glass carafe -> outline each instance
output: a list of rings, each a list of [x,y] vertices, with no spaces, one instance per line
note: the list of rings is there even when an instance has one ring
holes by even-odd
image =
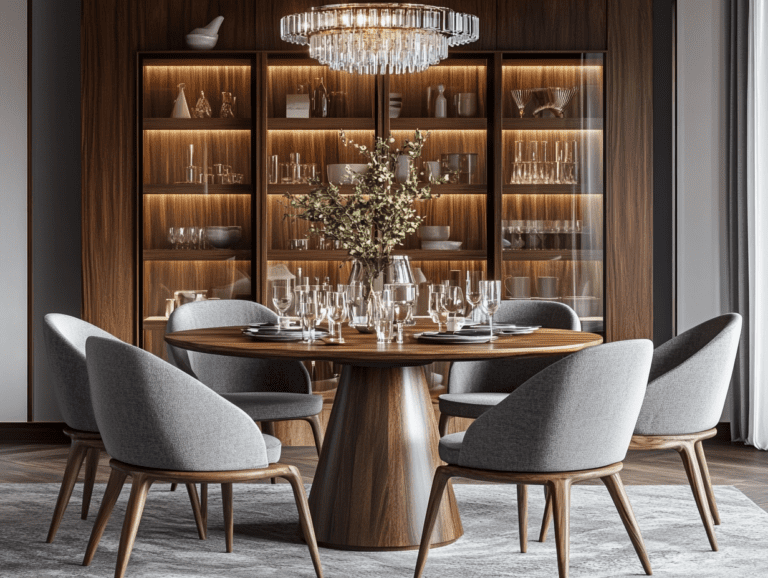
[[[211,118],[212,115],[210,103],[205,96],[203,91],[200,91],[200,95],[197,101],[194,111],[194,116],[197,118]]]
[[[234,110],[236,102],[236,97],[229,92],[222,92],[222,104],[220,114],[220,118],[235,118]]]
[[[312,116],[318,118],[326,118],[329,114],[329,96],[325,86],[324,85],[324,78],[315,78],[313,94],[313,112]]]

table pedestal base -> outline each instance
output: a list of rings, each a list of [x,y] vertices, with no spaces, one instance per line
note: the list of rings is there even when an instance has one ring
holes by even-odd
[[[436,422],[422,367],[373,367],[343,366],[333,408],[309,499],[309,503],[318,544],[325,547],[355,550],[397,550],[418,549],[421,537],[434,471],[441,463],[437,452],[438,435]],[[443,499],[432,537],[432,547],[451,543],[462,535],[463,531],[453,491],[450,485]]]

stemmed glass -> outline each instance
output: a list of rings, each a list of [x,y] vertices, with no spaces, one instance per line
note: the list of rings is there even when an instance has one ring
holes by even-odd
[[[440,306],[441,296],[444,294],[447,287],[443,285],[429,285],[429,298],[428,311],[433,322],[438,324],[438,330],[441,334],[443,331],[443,324],[447,322],[447,312]]]
[[[493,316],[500,306],[501,296],[501,281],[497,280],[480,281],[481,297],[480,306],[484,312],[488,314],[489,318],[490,335],[493,339]]]
[[[444,294],[441,295],[440,302],[440,308],[446,311],[449,320],[452,316],[455,320],[459,312],[463,313],[464,307],[464,296],[461,288],[456,286],[447,286]]]
[[[323,285],[312,285],[309,290],[313,293],[313,297],[316,303],[317,309],[315,321],[312,328],[313,340],[315,337],[315,329],[321,322],[327,318],[329,308],[328,305],[329,286]]]
[[[467,301],[472,307],[469,317],[476,322],[475,313],[481,298],[480,283],[484,278],[484,271],[468,271],[467,275],[465,295]]]
[[[345,343],[341,331],[341,323],[347,319],[347,296],[345,292],[328,292],[327,296],[328,306],[327,316],[329,324],[330,339],[338,343]],[[337,322],[339,325],[339,335],[337,339],[335,336],[335,329]]]
[[[318,304],[316,292],[309,290],[296,290],[297,307],[297,311],[300,317],[302,326],[302,343],[311,343],[313,340],[314,323],[318,315]]]
[[[527,89],[517,89],[511,91],[514,100],[519,110],[519,114],[520,118],[523,118],[525,108],[529,102],[531,98],[533,90]]]
[[[173,250],[174,249],[178,249],[179,239],[179,230],[174,227],[169,227],[168,232],[167,239]]]
[[[397,324],[397,343],[404,343],[404,326],[411,314],[412,310],[417,298],[417,289],[415,285],[411,284],[385,284],[385,291],[390,290],[395,307],[395,320]]]
[[[293,302],[293,289],[291,280],[284,280],[282,281],[275,281],[272,290],[272,300],[273,304],[279,313],[278,324],[280,328],[286,327],[288,323],[288,319],[285,315]]]

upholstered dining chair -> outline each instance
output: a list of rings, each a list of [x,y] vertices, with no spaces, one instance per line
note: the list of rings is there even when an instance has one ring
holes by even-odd
[[[476,419],[465,432],[454,433],[441,439],[439,445],[440,456],[449,465],[437,467],[429,500],[415,573],[417,578],[422,574],[429,550],[430,539],[446,485],[453,476],[503,483],[545,485],[553,496],[558,569],[560,578],[568,576],[570,492],[572,484],[598,477],[606,485],[646,573],[652,574],[642,537],[619,475],[642,403],[652,358],[652,342],[645,340],[631,340],[602,345],[577,352],[549,366],[520,386],[505,399]]]
[[[709,320],[675,337],[655,350],[645,397],[630,445],[629,450],[656,450],[675,449],[680,455],[712,550],[719,550],[713,526],[721,524],[702,443],[716,434],[716,427],[722,413],[730,382],[741,333],[742,319],[739,314],[731,313]],[[549,498],[540,535],[540,542],[545,539],[551,513]]]
[[[322,396],[312,394],[310,376],[306,368],[299,361],[241,358],[193,352],[168,345],[168,357],[172,364],[194,377],[243,410],[255,421],[260,422],[265,433],[274,435],[273,421],[300,420],[310,422],[318,455],[322,449],[323,435],[319,417],[323,404]],[[265,306],[254,302],[239,300],[209,300],[185,304],[173,311],[168,321],[166,333],[186,330],[225,326],[237,326],[260,322],[277,322],[277,315]]]
[[[47,538],[48,543],[53,542],[67,507],[84,460],[86,462],[81,517],[87,519],[99,458],[104,446],[93,411],[87,371],[85,345],[88,337],[96,336],[117,341],[115,337],[99,328],[78,318],[62,314],[51,314],[44,316],[44,338],[46,343],[47,359],[52,375],[55,395],[66,426],[64,433],[72,440],[64,475]],[[205,537],[196,488],[191,484],[187,486],[201,539]]]
[[[484,361],[456,362],[452,364],[447,383],[447,393],[439,395],[439,408],[440,412],[439,431],[441,436],[446,436],[451,417],[476,418],[505,398],[520,385],[546,367],[562,358],[564,356],[541,356],[525,358],[514,358]],[[562,303],[545,301],[523,300],[507,300],[502,302],[494,318],[495,323],[514,323],[520,325],[536,325],[551,329],[581,330],[580,320],[574,310]]]
[[[120,540],[115,577],[124,577],[150,486],[156,481],[183,483],[220,483],[222,488],[225,529],[226,551],[233,552],[233,483],[276,477],[286,478],[292,487],[305,540],[309,548],[316,575],[322,578],[322,569],[304,487],[296,467],[278,463],[282,446],[276,438],[262,434],[250,416],[192,377],[146,351],[118,341],[92,336],[86,343],[87,361],[94,412],[107,450],[111,456],[111,474],[82,565],[90,564],[127,476],[131,476],[131,491]]]

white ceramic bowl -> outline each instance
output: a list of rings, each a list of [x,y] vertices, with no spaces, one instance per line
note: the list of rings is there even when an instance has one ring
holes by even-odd
[[[421,241],[421,248],[424,250],[460,250],[463,242],[459,241]]]
[[[218,39],[218,35],[211,36],[200,34],[188,34],[185,36],[187,47],[194,50],[209,50],[214,48]]]
[[[419,238],[425,241],[447,241],[450,237],[450,226],[420,226],[418,232]]]
[[[335,184],[355,184],[356,179],[353,175],[360,174],[366,174],[370,167],[366,164],[329,164],[327,167],[328,182]],[[352,174],[348,174],[346,169],[348,165]]]
[[[242,227],[238,226],[209,226],[205,228],[206,239],[209,244],[216,248],[223,249],[230,248],[237,244],[240,240],[242,235]]]

